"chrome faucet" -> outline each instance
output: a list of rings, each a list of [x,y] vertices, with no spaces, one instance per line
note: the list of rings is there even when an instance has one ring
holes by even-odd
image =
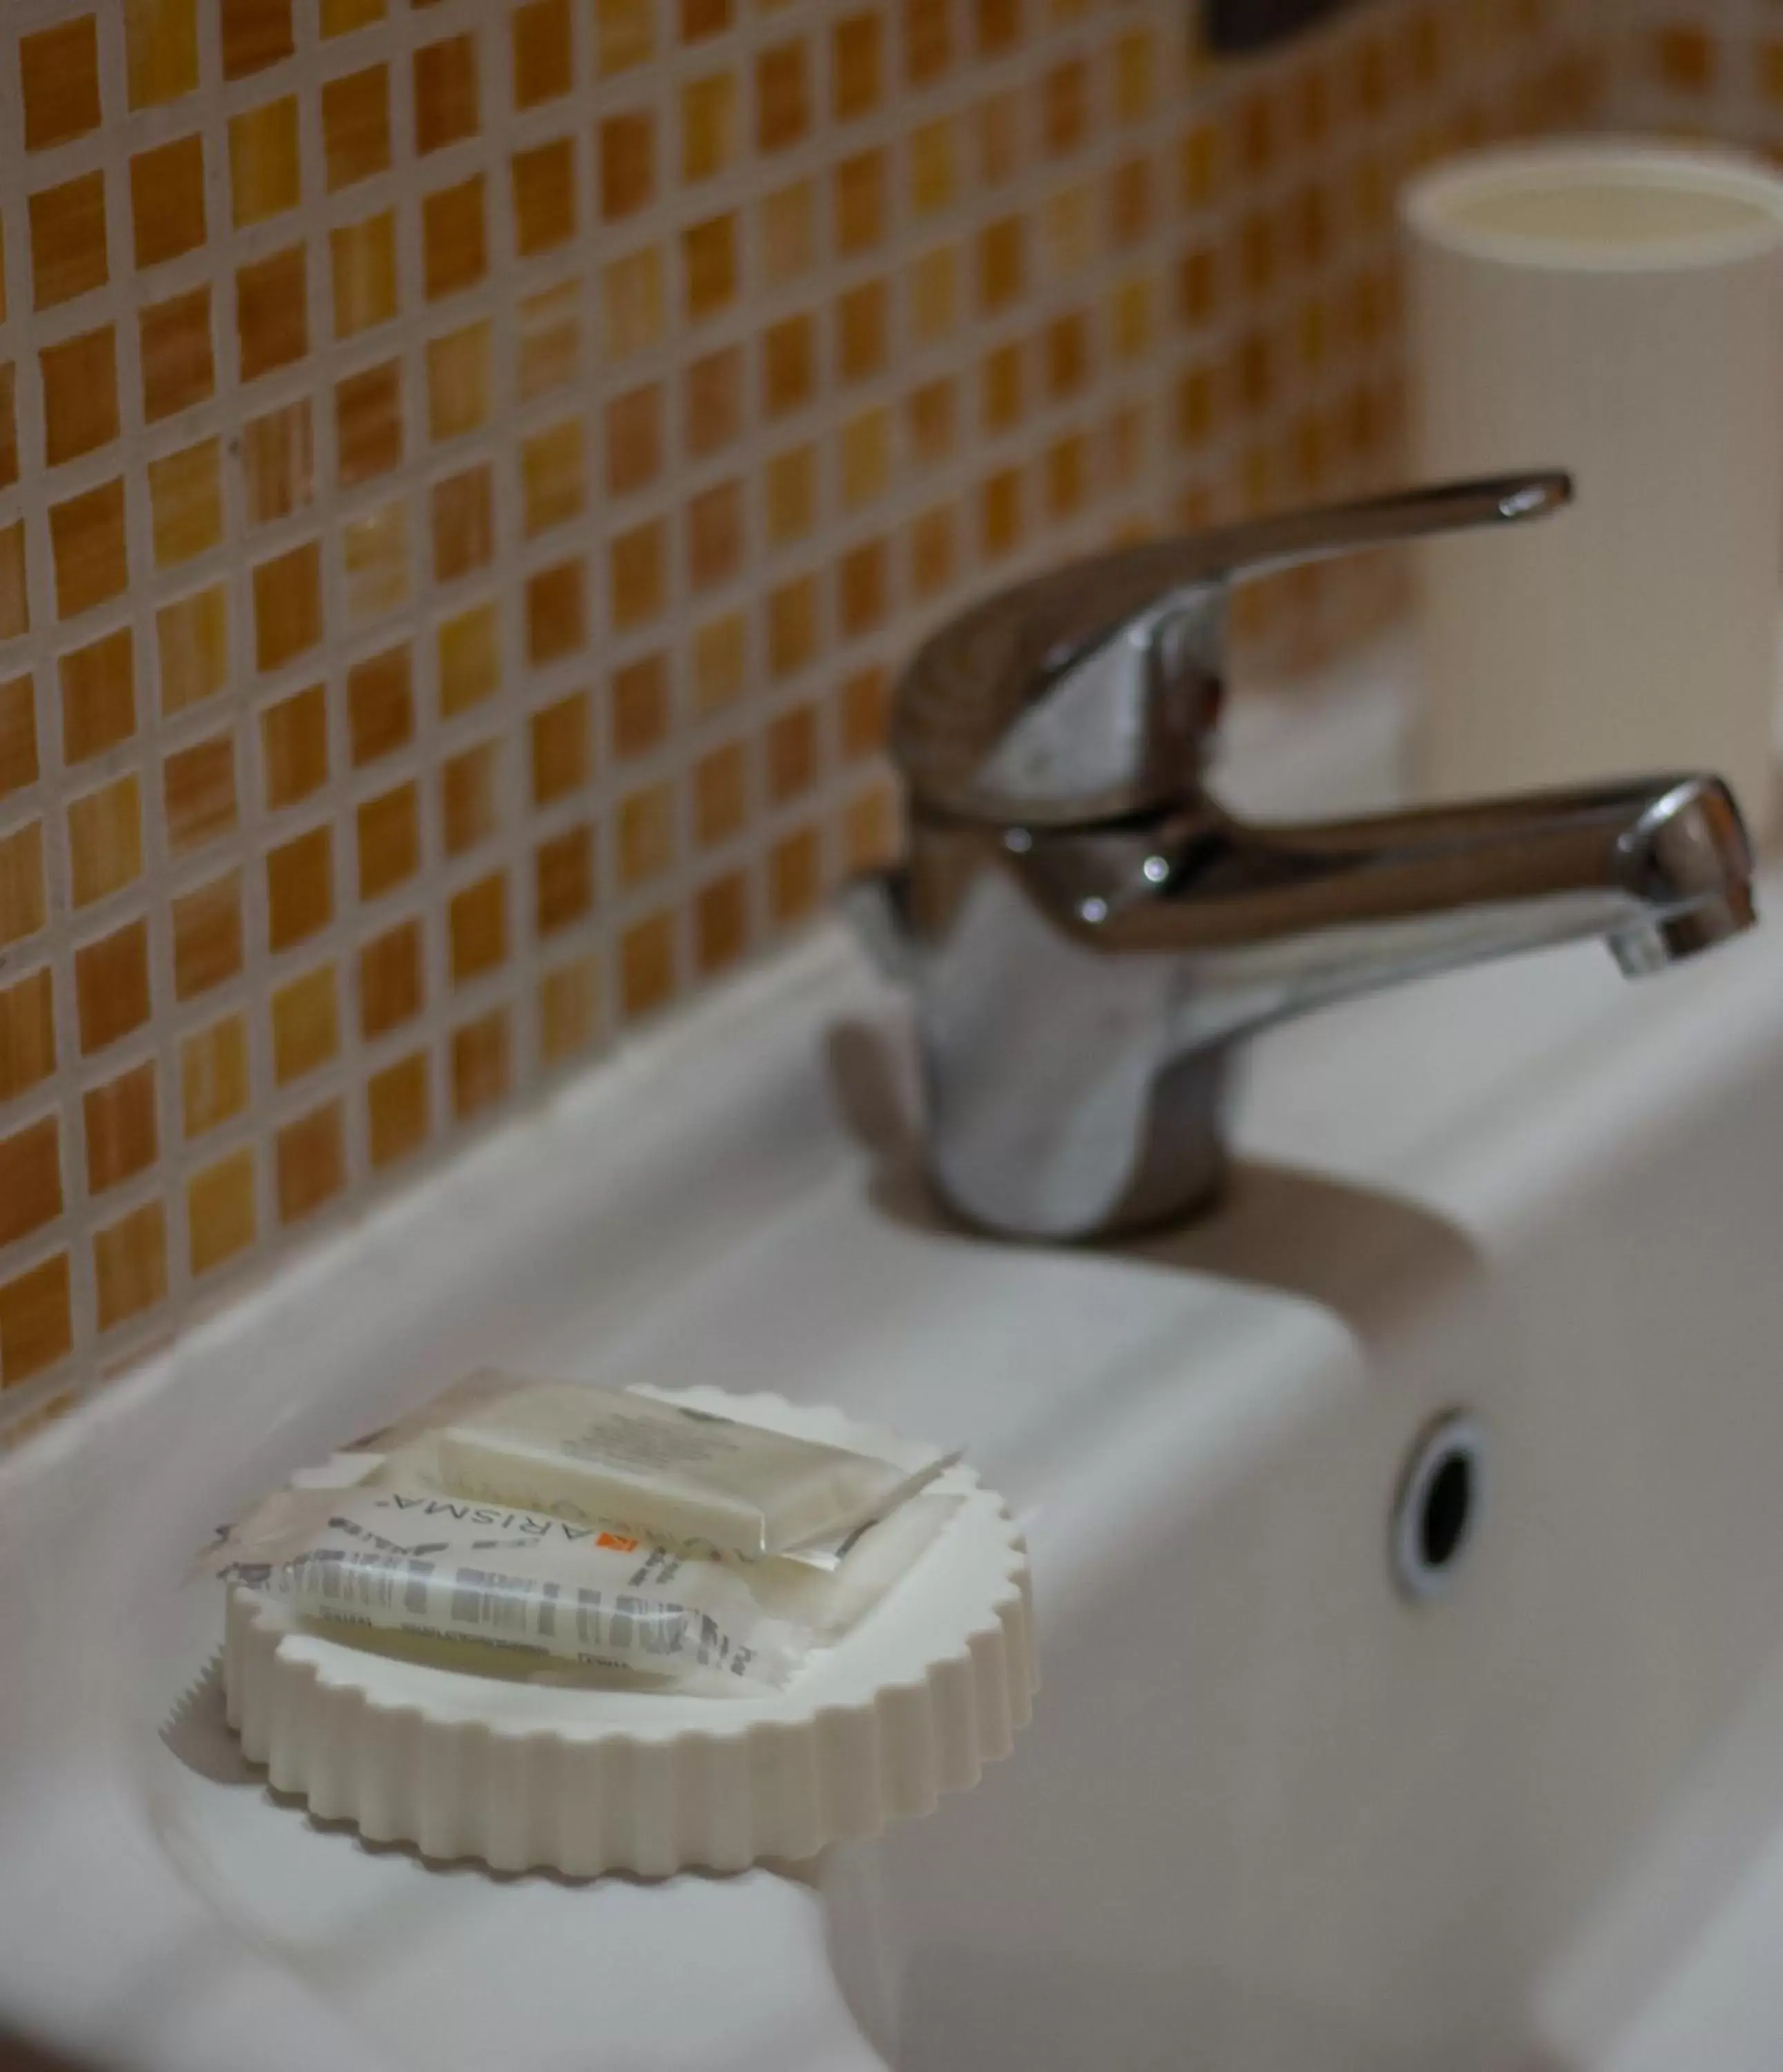
[[[891,746],[910,796],[907,861],[851,887],[848,903],[881,962],[914,985],[925,1071],[928,1168],[941,1196],[970,1223],[1013,1235],[1075,1240],[1180,1218],[1211,1202],[1223,1174],[1222,1122],[1235,1046],[1268,1023],[1373,989],[1536,946],[1597,934],[1631,976],[1682,960],[1752,925],[1751,853],[1737,807],[1720,779],[1689,775],[1325,824],[1257,827],[1235,820],[1207,789],[1208,764],[1223,694],[1228,597],[1235,582],[1269,569],[1419,534],[1539,517],[1568,501],[1567,478],[1550,474],[1444,486],[1111,552],[993,595],[944,627],[918,652],[894,697]]]

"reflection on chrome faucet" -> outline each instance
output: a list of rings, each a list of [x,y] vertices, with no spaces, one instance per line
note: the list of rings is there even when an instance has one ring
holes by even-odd
[[[918,655],[898,689],[892,740],[910,792],[908,863],[852,886],[849,902],[880,959],[915,987],[925,1070],[928,1168],[943,1198],[971,1222],[1020,1235],[1075,1239],[1144,1227],[1196,1211],[1217,1194],[1224,1162],[1220,1128],[1234,1045],[1269,1022],[1387,985],[1548,944],[1600,935],[1631,976],[1682,960],[1752,923],[1750,847],[1732,794],[1713,776],[1676,776],[1327,824],[1255,828],[1232,818],[1206,790],[1206,766],[1223,693],[1226,603],[1234,580],[1300,560],[1423,533],[1540,516],[1567,501],[1566,478],[1547,475],[1429,489],[1112,553],[996,595],[942,630]]]

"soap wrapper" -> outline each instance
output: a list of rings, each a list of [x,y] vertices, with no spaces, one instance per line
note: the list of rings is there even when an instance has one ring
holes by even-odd
[[[814,1646],[832,1646],[846,1636],[920,1560],[963,1507],[962,1496],[931,1491],[914,1496],[881,1520],[852,1533],[832,1560],[807,1560],[805,1551],[742,1564],[738,1571],[765,1611],[808,1634]]]
[[[506,1393],[487,1382],[436,1438],[438,1478],[450,1490],[479,1503],[516,1503],[594,1527],[606,1520],[696,1548],[758,1560],[811,1547],[819,1566],[835,1567],[856,1530],[889,1514],[940,1472],[950,1457],[937,1449],[886,1438],[871,1453],[824,1443],[646,1395],[565,1384],[519,1384]]]
[[[203,1559],[205,1572],[290,1605],[306,1617],[441,1640],[474,1642],[565,1663],[665,1680],[678,1689],[745,1695],[781,1688],[805,1654],[810,1635],[801,1626],[766,1611],[740,1574],[723,1564],[529,1509],[476,1503],[422,1487],[368,1484],[348,1489],[282,1490],[266,1498]]]

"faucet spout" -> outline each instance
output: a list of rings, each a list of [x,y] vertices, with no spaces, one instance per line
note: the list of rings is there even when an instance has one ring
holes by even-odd
[[[1024,864],[1045,907],[1080,940],[1111,953],[1168,954],[1184,960],[1185,985],[1176,1027],[1182,1046],[1225,1040],[1285,1015],[1402,980],[1562,941],[1600,935],[1631,977],[1682,960],[1752,925],[1752,853],[1736,805],[1718,778],[1672,778],[1295,828],[1251,827],[1229,816],[1205,795],[1167,820],[1033,842]]]
[[[1631,976],[1692,956],[1752,924],[1751,853],[1736,805],[1719,779],[1692,776],[1317,825],[1256,828],[1233,818],[1200,788],[1170,811],[1095,827],[989,829],[914,808],[910,865],[898,878],[899,909],[921,1006],[931,1173],[942,1194],[967,1219],[1006,1232],[1065,1238],[1140,1228],[1204,1205],[1218,1193],[1223,1170],[1222,1117],[1231,1060],[1243,1038],[1273,1023],[1366,992],[1524,950],[1597,935]]]

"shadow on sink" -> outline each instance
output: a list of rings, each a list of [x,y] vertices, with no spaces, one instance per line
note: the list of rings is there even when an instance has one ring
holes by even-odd
[[[161,1740],[185,1768],[211,1782],[235,1786],[261,1785],[265,1777],[243,1756],[238,1738],[227,1725],[221,1660],[220,1654],[213,1657],[200,1676],[181,1697],[162,1728]]]
[[[1347,2023],[1330,2008],[1300,2004],[1231,1978],[1164,1978],[1136,1969],[1131,1974],[1069,1953],[989,1963],[931,1949],[920,1953],[906,1988],[914,2011],[898,2039],[898,2072],[953,2072],[963,2066],[1118,2066],[1124,2072],[1177,2072],[1194,2062],[1197,2039],[1218,2037],[1220,2063],[1321,2072],[1432,2072],[1422,2049],[1399,2049],[1384,2043],[1378,2025]],[[1521,2053],[1497,2062],[1506,2072],[1571,2072],[1557,2058]]]
[[[952,1947],[919,1938],[903,1951],[896,1977],[884,1975],[885,1908],[880,1846],[843,1846],[825,1859],[823,1877],[831,1959],[845,1999],[876,2050],[901,2072],[984,2072],[987,2067],[1119,2066],[1122,2072],[1177,2072],[1206,2052],[1221,2065],[1292,2068],[1294,2072],[1430,2072],[1424,2048],[1392,2042],[1382,2033],[1387,2025],[1194,1961],[1169,1971],[1056,1947],[1031,1953]],[[1525,2034],[1482,2040],[1481,2062],[1503,2072],[1576,2072],[1572,2061]],[[1526,2020],[1518,2012],[1509,2020],[1526,2031]]]
[[[40,2047],[0,2027],[0,2072],[97,2072],[97,2067],[79,2064],[76,2060]]]
[[[1400,1331],[1411,1318],[1482,1275],[1483,1259],[1471,1237],[1458,1227],[1407,1198],[1277,1162],[1241,1158],[1234,1161],[1222,1200],[1210,1214],[1180,1228],[1078,1248],[1140,1263],[1222,1279],[1309,1301],[1337,1317],[1362,1343],[1372,1346]],[[954,1235],[963,1242],[1006,1246],[1012,1240],[978,1234],[952,1218],[937,1200],[923,1174],[914,1090],[904,1058],[884,1030],[859,1021],[835,1026],[827,1040],[827,1066],[840,1121],[874,1161],[870,1198],[881,1215],[906,1227]]]

